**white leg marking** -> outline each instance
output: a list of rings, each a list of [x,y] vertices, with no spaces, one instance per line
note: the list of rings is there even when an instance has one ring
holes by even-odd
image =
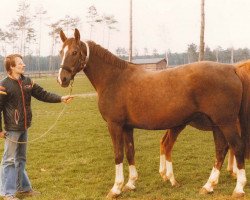
[[[138,174],[135,166],[134,165],[130,165],[129,168],[129,179],[126,185],[126,186],[132,190],[136,189],[135,188],[135,182],[138,178]]]
[[[218,184],[219,177],[220,173],[220,171],[214,167],[213,168],[211,172],[210,176],[207,182],[203,187],[204,188],[209,192],[213,192],[213,187]]]
[[[160,160],[159,173],[162,175],[166,173],[166,159],[164,154],[162,155],[160,155]]]
[[[174,176],[172,162],[166,161],[166,175],[167,177],[170,181],[173,187],[176,183],[176,181]]]
[[[244,193],[242,194],[246,193],[244,191],[244,186],[245,186],[247,181],[246,176],[245,169],[240,169],[242,170],[238,170],[237,175],[237,181],[236,188],[234,190],[235,193]]]
[[[123,167],[123,163],[119,163],[121,164],[116,165],[116,174],[114,186],[112,187],[111,191],[116,194],[119,195],[121,192],[122,187],[124,182]]]

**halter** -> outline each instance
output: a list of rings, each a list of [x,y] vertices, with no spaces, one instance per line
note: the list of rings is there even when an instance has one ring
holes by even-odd
[[[83,65],[83,69],[82,69],[83,71],[86,67],[89,60],[90,51],[89,46],[87,42],[83,41],[83,43],[84,43],[86,47],[87,53],[85,60],[85,64]]]
[[[80,66],[78,71],[76,72],[78,72],[85,69],[89,60],[90,51],[89,46],[87,42],[83,41],[84,45],[85,43],[87,54],[85,60],[82,59],[83,54],[81,50],[80,54],[81,56],[79,60],[78,59],[79,66]],[[72,73],[75,71],[71,69],[66,66],[62,66],[64,65],[60,66],[60,68],[61,68],[72,74]]]

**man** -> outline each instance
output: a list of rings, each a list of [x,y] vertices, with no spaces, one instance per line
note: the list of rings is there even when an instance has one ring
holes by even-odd
[[[0,176],[0,195],[3,196],[4,200],[19,200],[16,196],[16,194],[20,194],[30,196],[41,194],[33,190],[26,171],[25,169],[26,159],[26,151],[27,143],[22,144],[11,141],[26,142],[27,140],[27,131],[31,124],[32,115],[31,110],[31,96],[32,96],[41,101],[53,103],[65,102],[65,103],[69,102],[72,98],[71,96],[60,96],[46,91],[41,87],[29,78],[24,76],[25,66],[21,56],[18,54],[13,54],[6,57],[4,63],[8,76],[0,82],[0,136],[7,136],[10,140],[6,139],[5,142],[4,151],[1,165]],[[4,118],[5,132],[2,128],[2,112]]]

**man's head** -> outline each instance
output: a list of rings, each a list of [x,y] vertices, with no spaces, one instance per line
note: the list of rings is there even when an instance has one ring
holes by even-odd
[[[23,74],[25,69],[25,65],[22,59],[22,56],[18,54],[12,54],[8,56],[7,56],[4,61],[4,65],[7,72],[7,73],[11,75],[13,73],[19,74]]]

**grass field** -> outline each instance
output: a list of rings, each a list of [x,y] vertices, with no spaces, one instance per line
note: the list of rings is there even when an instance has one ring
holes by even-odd
[[[106,125],[98,111],[96,97],[90,97],[86,98],[75,98],[73,102],[67,106],[64,114],[59,120],[54,129],[45,137],[36,142],[28,144],[28,155],[27,170],[34,188],[42,193],[42,196],[30,198],[28,199],[46,200],[73,200],[96,199],[104,199],[114,182],[115,168],[112,144]],[[214,146],[211,132],[201,132],[188,126],[179,137],[174,149],[173,155],[174,169],[176,179],[182,186],[178,188],[172,188],[169,182],[163,182],[158,172],[159,162],[159,142],[165,131],[155,131],[135,130],[135,134],[136,166],[138,170],[139,178],[136,185],[137,189],[135,192],[125,193],[119,199],[153,199],[157,200],[168,199],[229,199],[237,182],[231,178],[226,171],[226,167],[225,162],[220,178],[219,183],[213,195],[203,196],[199,195],[199,189],[204,185],[208,178],[212,168],[214,160]],[[50,104],[33,100],[33,124],[29,131],[29,139],[31,140],[38,137],[42,134],[53,124],[59,113],[63,108],[64,104]],[[64,89],[59,87],[54,78],[35,79],[35,81],[48,90],[61,94],[67,94],[70,89]],[[93,92],[94,90],[85,76],[76,78],[73,90],[74,94]],[[245,191],[247,195],[245,199],[250,199],[250,185],[246,184]],[[124,162],[125,173],[125,181],[127,181],[128,175],[128,167],[126,159]],[[250,164],[247,160],[247,175],[249,181],[250,179]],[[2,155],[3,147],[3,141],[0,141],[0,152]]]

